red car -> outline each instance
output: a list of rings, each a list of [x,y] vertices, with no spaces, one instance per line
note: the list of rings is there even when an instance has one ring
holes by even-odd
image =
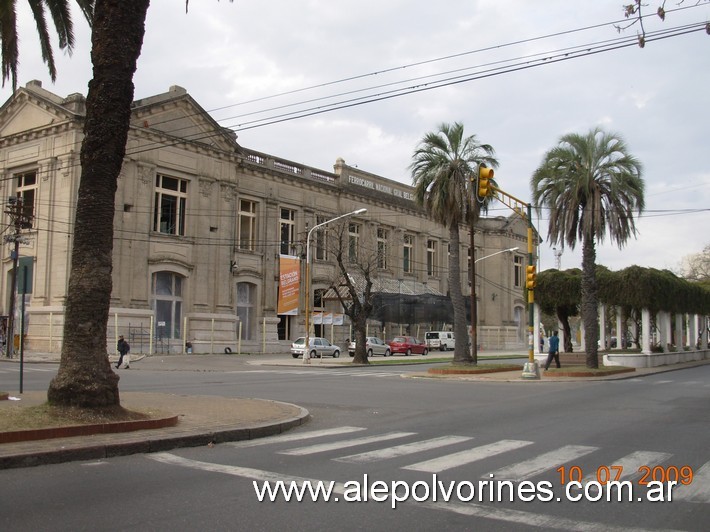
[[[408,356],[413,353],[415,354],[428,355],[428,348],[424,342],[410,336],[398,336],[389,342],[391,354],[404,354]]]

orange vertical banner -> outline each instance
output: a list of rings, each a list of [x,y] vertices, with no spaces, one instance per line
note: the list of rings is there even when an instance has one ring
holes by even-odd
[[[279,286],[277,310],[277,314],[282,315],[298,315],[299,307],[300,281],[300,258],[286,255],[280,255],[280,265]]]

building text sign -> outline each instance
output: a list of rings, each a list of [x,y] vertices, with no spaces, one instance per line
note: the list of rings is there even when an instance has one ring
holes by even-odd
[[[349,175],[349,183],[381,192],[405,199],[413,201],[415,197],[411,193],[392,187],[392,186],[379,183],[359,177],[351,175]]]

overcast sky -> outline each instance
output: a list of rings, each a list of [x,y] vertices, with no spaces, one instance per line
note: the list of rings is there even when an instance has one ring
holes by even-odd
[[[707,153],[710,134],[710,36],[704,30],[670,37],[678,27],[710,21],[710,3],[689,2],[668,2],[665,23],[654,16],[643,22],[649,38],[644,49],[635,45],[589,55],[580,53],[622,45],[617,39],[636,39],[638,25],[618,33],[613,23],[624,23],[620,0],[442,0],[337,0],[191,1],[188,15],[183,0],[152,0],[149,11],[144,45],[135,79],[135,99],[167,91],[171,85],[181,85],[224,126],[236,128],[242,146],[329,171],[338,157],[362,170],[409,184],[412,152],[423,135],[443,122],[463,122],[466,132],[495,147],[500,166],[495,175],[501,189],[527,202],[531,198],[529,180],[545,152],[556,144],[561,135],[571,132],[584,133],[597,126],[620,134],[644,167],[646,210],[636,223],[640,235],[621,249],[608,241],[597,245],[597,262],[615,270],[634,265],[677,270],[683,256],[701,251],[710,241],[710,170]],[[91,76],[89,31],[76,11],[77,45],[71,58],[57,51],[58,79],[53,85],[39,56],[35,27],[25,1],[19,0],[20,52],[19,85],[38,78],[46,89],[63,96],[77,92],[85,94]],[[302,118],[265,125],[272,117],[330,107],[344,107]],[[581,267],[581,249],[565,250],[560,259],[561,268]],[[556,266],[552,248],[546,243],[541,247],[540,270]],[[547,218],[544,212],[533,220],[544,238],[547,234]],[[360,105],[348,104],[408,92],[411,88],[428,89]],[[507,208],[496,203],[489,215],[509,215]],[[2,103],[11,95],[8,82],[0,91]],[[651,40],[657,31],[665,31],[668,38]],[[651,12],[661,1],[648,0]]]

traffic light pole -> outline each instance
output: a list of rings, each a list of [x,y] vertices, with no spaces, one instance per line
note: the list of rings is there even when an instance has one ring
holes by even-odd
[[[534,357],[535,332],[534,307],[535,270],[533,241],[534,233],[532,223],[532,212],[531,204],[527,203],[527,218],[528,226],[527,230],[528,250],[528,265],[532,271],[533,280],[530,287],[526,284],[528,296],[528,362],[523,366],[522,378],[527,379],[540,379],[540,373],[538,364]]]
[[[494,185],[488,184],[487,195],[493,195],[527,222],[528,265],[526,269],[526,276],[525,289],[527,289],[528,315],[528,360],[523,367],[522,378],[527,379],[540,379],[540,373],[538,364],[534,356],[535,335],[534,310],[534,291],[536,279],[534,251],[534,232],[532,222],[532,206],[503,191]]]

